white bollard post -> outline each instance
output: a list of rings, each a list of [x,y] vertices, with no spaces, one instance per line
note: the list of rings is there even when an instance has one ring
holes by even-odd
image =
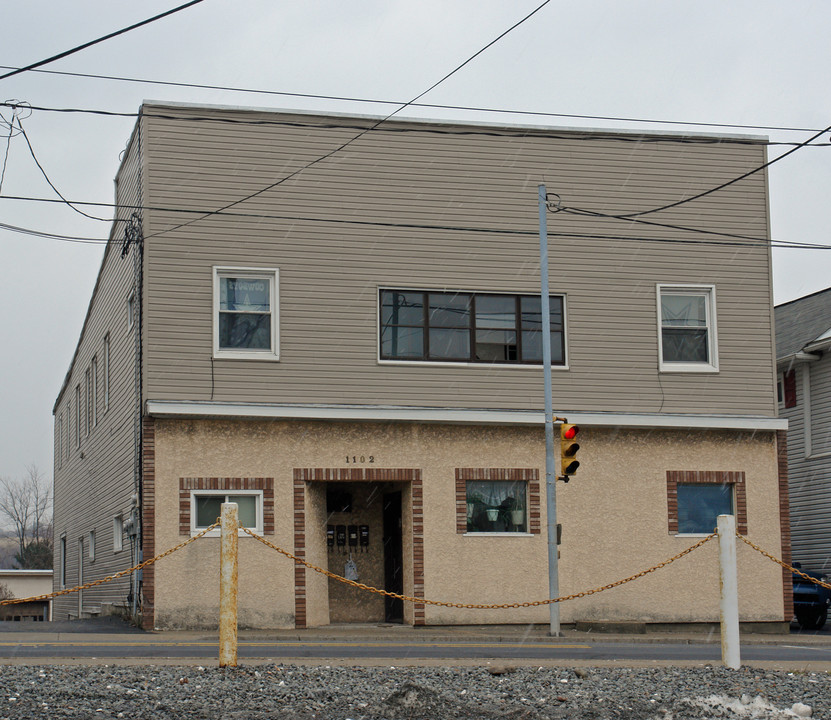
[[[221,507],[220,528],[221,532],[220,545],[220,607],[219,630],[219,667],[237,667],[238,624],[237,620],[238,596],[238,505],[234,503],[223,503]]]
[[[719,515],[717,519],[717,527],[719,543],[720,585],[721,592],[720,607],[722,660],[725,666],[734,669],[739,669],[741,665],[740,651],[737,572],[736,535],[735,517],[731,515]]]

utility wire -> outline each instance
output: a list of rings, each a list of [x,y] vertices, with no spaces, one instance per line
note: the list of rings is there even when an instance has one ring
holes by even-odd
[[[351,219],[236,212],[213,212],[195,208],[174,208],[153,206],[94,202],[84,202],[73,200],[72,204],[106,207],[115,207],[126,210],[145,210],[161,212],[176,212],[203,215],[211,214],[236,218],[282,220],[292,222],[301,222],[399,229],[432,230],[490,235],[525,237],[538,237],[538,230],[521,230],[502,228],[391,222]],[[802,242],[771,240],[746,236],[745,240],[716,240],[631,236],[612,234],[566,232],[548,232],[553,237],[618,240],[625,241],[733,247],[772,247],[792,249],[831,249],[831,245],[821,245]],[[50,198],[38,198],[18,196],[0,196],[0,200],[9,200],[54,203],[63,202]],[[701,230],[705,233],[722,234]]]
[[[530,18],[552,1],[544,0],[540,5],[452,70],[424,91],[417,95],[412,99],[348,140],[332,150],[305,164],[305,165],[271,184],[244,197],[223,206],[217,210],[223,211],[247,201],[294,178],[309,168],[335,155],[384,123],[458,72],[473,60]],[[210,216],[212,212],[200,217],[153,234],[146,237],[154,237],[176,230]]]
[[[3,223],[0,223],[0,229],[22,234],[67,242],[83,244],[107,244],[109,241],[103,238],[94,238],[50,233]]]
[[[48,184],[67,206],[77,213],[87,218],[99,221],[107,222],[111,222],[111,218],[103,218],[89,214],[81,210],[74,205],[62,194],[51,180],[35,154],[34,150],[27,134],[22,125],[20,117],[17,117],[18,127],[29,149],[31,156],[44,178]]]
[[[123,112],[95,109],[34,106],[16,101],[7,101],[0,106],[14,108],[25,106],[30,110],[69,114],[88,114],[111,117],[136,118],[140,116],[149,118],[185,122],[206,122],[220,124],[286,127],[305,127],[317,129],[345,129],[364,130],[365,126],[340,122],[319,123],[281,120],[271,120],[187,114],[173,114],[150,111],[138,112]],[[653,135],[611,130],[604,131],[573,129],[562,133],[552,130],[545,130],[545,137],[556,139],[578,139],[582,141],[617,141],[630,143],[685,144],[718,144],[722,143],[775,146],[798,146],[798,142],[779,142],[739,138],[727,138],[716,136]],[[425,124],[418,128],[386,126],[382,132],[399,133],[414,133],[461,136],[466,135],[509,137],[528,137],[528,130],[522,129],[511,131],[509,127],[491,131],[481,128],[462,130]],[[831,143],[813,143],[810,147],[830,147]]]
[[[673,208],[696,200],[721,190],[743,180],[752,175],[759,172],[799,150],[807,146],[814,140],[831,130],[831,126],[828,126],[779,156],[739,176],[710,189],[684,199],[648,210],[631,213],[620,213],[616,214],[600,213],[579,208],[563,208],[577,212],[589,213],[596,217],[601,217],[617,219],[629,219]]]
[[[816,132],[817,128],[767,125],[755,125],[735,123],[722,123],[682,120],[674,120],[565,113],[458,105],[411,102],[410,106],[414,107],[488,113],[494,113],[572,119],[593,120],[645,124],[678,125],[697,127],[751,130],[797,132]],[[279,91],[218,85],[156,80],[88,73],[37,69],[32,72],[63,76],[162,86],[223,91],[289,97],[384,105],[403,105],[404,101]],[[99,112],[106,114],[132,116],[136,114]],[[0,69],[16,70],[13,66],[0,65]],[[66,110],[66,112],[85,112],[78,110]]]
[[[0,76],[1,80],[29,71],[76,53],[90,47],[166,17],[200,3],[205,0],[191,0],[191,1],[170,10],[108,34],[50,57],[21,68],[16,69]]]

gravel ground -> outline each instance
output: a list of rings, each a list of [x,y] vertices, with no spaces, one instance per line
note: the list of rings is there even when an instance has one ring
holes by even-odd
[[[227,669],[191,667],[104,667],[0,666],[0,719],[80,718],[89,719],[129,718],[155,720],[202,718],[214,720],[405,720],[482,719],[541,720],[549,718],[576,720],[679,720],[708,718],[778,718],[809,717],[831,719],[831,675],[824,673],[793,673],[745,668],[734,672],[720,667],[635,669],[499,668],[360,668],[273,666]]]

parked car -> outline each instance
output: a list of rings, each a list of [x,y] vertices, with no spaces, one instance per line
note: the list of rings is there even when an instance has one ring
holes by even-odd
[[[831,590],[810,581],[795,573],[793,573],[793,588],[794,610],[797,621],[802,629],[821,629],[826,623],[831,602]],[[831,582],[831,577],[818,572],[802,569],[799,563],[795,563],[794,567],[810,577],[825,583]]]

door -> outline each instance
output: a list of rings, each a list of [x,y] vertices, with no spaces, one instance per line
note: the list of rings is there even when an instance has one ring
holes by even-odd
[[[403,551],[402,528],[402,496],[401,491],[383,494],[383,534],[385,591],[403,594]],[[385,596],[385,622],[403,623],[403,601],[399,599]]]

